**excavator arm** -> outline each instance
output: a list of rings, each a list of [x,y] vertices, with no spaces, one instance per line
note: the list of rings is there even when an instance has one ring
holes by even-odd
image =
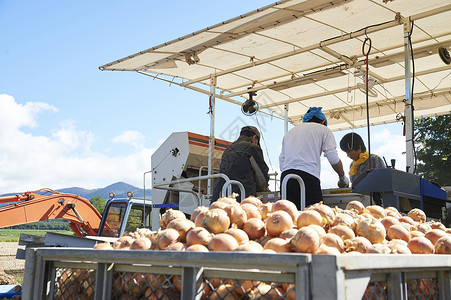
[[[69,221],[70,228],[74,231],[77,236],[93,235],[97,234],[100,223],[102,217],[95,207],[87,200],[77,195],[60,193],[49,189],[41,189],[36,191],[28,192],[19,195],[0,197],[0,203],[15,202],[0,208],[0,228],[53,219],[63,219]],[[39,193],[47,193],[45,196]]]

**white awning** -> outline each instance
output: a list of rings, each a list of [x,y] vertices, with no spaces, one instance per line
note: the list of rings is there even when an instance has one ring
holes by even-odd
[[[451,66],[444,63],[437,54],[438,47],[446,47],[449,51],[451,44],[451,2],[447,0],[289,0],[279,2],[177,39],[101,66],[100,70],[133,71],[201,92],[210,95],[211,78],[216,77],[216,98],[241,105],[248,97],[248,91],[258,92],[254,99],[260,104],[260,111],[283,119],[286,106],[289,121],[295,125],[301,122],[303,114],[312,106],[322,107],[332,131],[366,126],[366,90],[364,77],[366,66],[362,46],[367,37],[371,39],[371,48],[369,54],[369,91],[368,104],[371,125],[394,122],[404,114],[404,100],[409,93],[410,81],[405,81],[405,56],[411,54],[404,45],[410,35],[414,58],[411,68],[414,78],[413,104],[417,118],[451,113]]]

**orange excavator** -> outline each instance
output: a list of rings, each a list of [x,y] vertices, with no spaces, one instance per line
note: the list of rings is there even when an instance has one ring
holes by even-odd
[[[71,229],[72,229],[78,237],[91,236],[119,237],[126,231],[133,231],[135,227],[148,227],[150,223],[151,202],[147,200],[147,208],[145,200],[139,199],[135,199],[132,194],[126,199],[114,199],[113,195],[107,203],[103,217],[88,200],[77,195],[58,192],[47,188],[37,190],[12,196],[0,197],[0,203],[10,203],[7,205],[0,207],[0,228],[53,219],[60,219],[67,220]]]

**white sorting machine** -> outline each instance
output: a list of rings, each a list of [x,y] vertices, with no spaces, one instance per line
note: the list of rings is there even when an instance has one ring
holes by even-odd
[[[231,142],[215,139],[215,149],[213,157],[212,175],[208,176],[209,142],[210,137],[190,132],[173,132],[154,153],[151,158],[152,190],[152,229],[159,228],[159,217],[161,209],[176,208],[187,214],[191,214],[194,209],[201,205],[209,206],[209,200],[207,193],[207,180],[221,176],[224,178],[224,175],[218,175],[221,157],[225,149]]]

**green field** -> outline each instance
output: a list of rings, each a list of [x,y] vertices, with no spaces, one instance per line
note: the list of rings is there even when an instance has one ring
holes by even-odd
[[[48,232],[52,232],[70,235],[71,235],[75,234],[71,231],[61,230],[37,230],[17,229],[0,229],[0,242],[18,242],[19,240],[20,234],[23,233],[34,235],[43,236]]]

